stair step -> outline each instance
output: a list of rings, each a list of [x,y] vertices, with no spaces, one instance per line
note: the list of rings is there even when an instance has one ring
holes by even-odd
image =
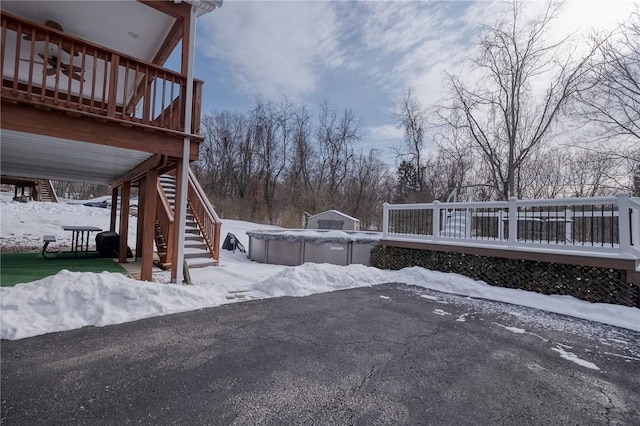
[[[185,259],[202,259],[211,260],[211,257],[208,251],[206,252],[195,252],[189,253],[185,252],[183,255]]]
[[[190,249],[196,249],[207,250],[207,246],[204,242],[194,241],[185,241],[185,249],[189,248]]]
[[[202,261],[196,261],[192,259],[187,260],[187,265],[188,263],[189,268],[201,268],[211,266],[216,266],[220,263],[210,258],[206,260],[202,259]]]
[[[185,234],[185,241],[199,241],[203,242],[204,240],[204,238],[199,234]]]

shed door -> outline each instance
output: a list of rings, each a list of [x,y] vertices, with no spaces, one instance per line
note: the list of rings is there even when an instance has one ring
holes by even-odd
[[[318,220],[318,229],[327,229],[340,230],[344,230],[344,221],[334,220]]]

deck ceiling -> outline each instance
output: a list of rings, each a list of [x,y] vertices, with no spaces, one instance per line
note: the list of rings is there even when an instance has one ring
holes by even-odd
[[[50,20],[55,21],[69,34],[146,61],[151,62],[161,47],[176,19],[140,2],[133,0],[105,1],[12,1],[2,0],[0,7],[3,11],[40,24]],[[0,135],[1,169],[3,174],[67,181],[108,184],[150,157],[151,153],[96,144],[77,140],[63,139],[32,133],[3,129]]]
[[[1,143],[0,168],[3,174],[9,175],[41,178],[65,181],[109,184],[151,156],[149,153],[73,140],[57,138],[3,129],[0,134]]]
[[[37,23],[42,24],[49,20],[55,21],[63,28],[64,32],[77,37],[88,40],[94,43],[150,62],[158,51],[175,21],[174,18],[135,0],[99,1],[10,1],[3,0],[0,6],[2,10]]]

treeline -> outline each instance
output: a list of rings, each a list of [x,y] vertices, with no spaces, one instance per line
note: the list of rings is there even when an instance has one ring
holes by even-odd
[[[278,102],[258,98],[248,112],[219,111],[203,116],[201,130],[205,140],[201,146],[200,159],[193,167],[201,183],[219,213],[224,217],[298,228],[303,226],[305,214],[314,214],[330,209],[336,209],[360,219],[362,229],[377,227],[381,219],[381,204],[390,199],[394,190],[394,175],[374,151],[365,151],[358,147],[363,135],[361,121],[350,108],[339,111],[326,102],[320,106],[317,116],[313,118],[305,107],[297,106],[286,100]]]
[[[463,75],[445,74],[449,94],[437,105],[422,105],[414,90],[406,88],[398,101],[397,112],[398,123],[405,133],[400,150],[402,160],[397,171],[397,199],[409,202],[443,200],[454,191],[464,200],[473,191],[475,200],[505,200],[513,196],[520,198],[544,198],[608,195],[624,190],[640,197],[640,7],[612,33],[591,35],[587,53],[578,54],[569,37],[556,43],[548,42],[549,28],[560,12],[561,4],[548,2],[539,15],[531,19],[525,2],[512,1],[494,26],[482,25],[475,57],[469,58],[474,69],[473,78]]]

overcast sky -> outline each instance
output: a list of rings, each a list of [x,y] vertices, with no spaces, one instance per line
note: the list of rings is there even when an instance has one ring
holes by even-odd
[[[485,1],[408,2],[354,1],[253,1],[225,0],[223,7],[198,19],[196,77],[204,80],[203,114],[214,110],[248,110],[257,94],[275,100],[285,97],[299,105],[306,105],[316,114],[320,102],[327,100],[338,109],[349,108],[362,117],[365,133],[362,148],[381,148],[385,157],[393,156],[390,147],[399,145],[403,133],[396,128],[393,112],[399,93],[406,87],[412,86],[425,106],[434,104],[445,95],[443,75],[445,71],[462,76],[472,75],[472,68],[467,59],[473,55],[480,25],[494,23],[505,3]],[[582,1],[567,1],[550,37],[560,37],[572,32],[578,41],[593,29],[610,29],[629,16],[634,4],[629,1]],[[541,3],[529,2],[528,8],[540,7]]]

